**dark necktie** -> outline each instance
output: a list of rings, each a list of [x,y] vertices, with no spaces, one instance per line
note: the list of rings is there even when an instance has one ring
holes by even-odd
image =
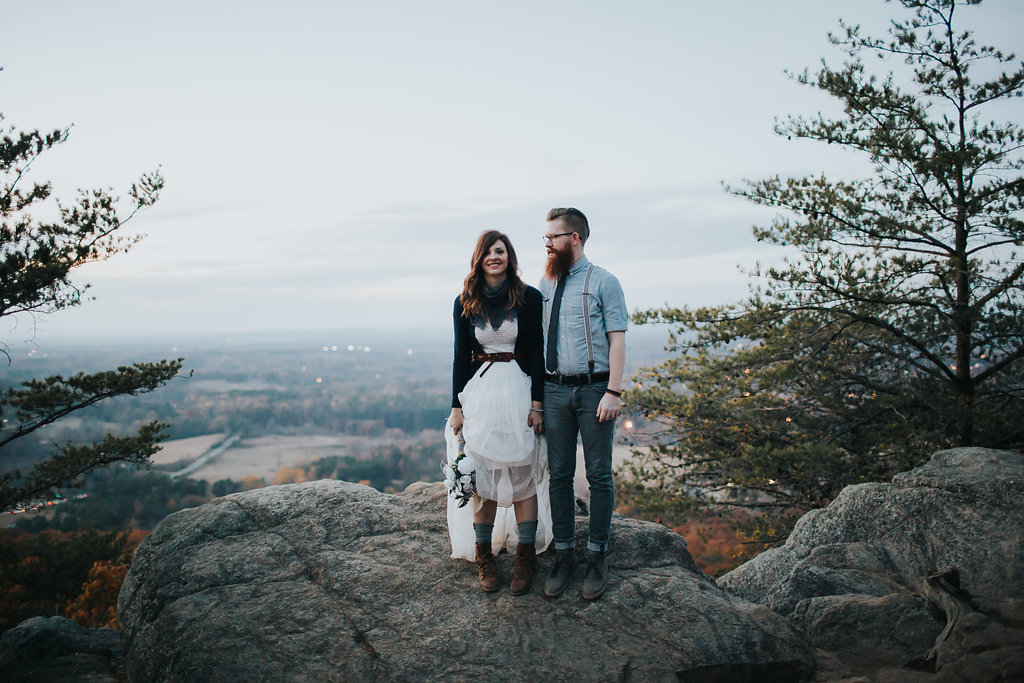
[[[560,306],[564,291],[567,277],[563,277],[559,279],[554,295],[552,303],[548,331],[546,358],[546,369],[553,373],[557,371],[558,364],[557,359],[557,341],[558,325]]]

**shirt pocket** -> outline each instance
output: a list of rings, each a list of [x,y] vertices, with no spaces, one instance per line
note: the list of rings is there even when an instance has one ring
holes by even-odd
[[[569,322],[570,327],[582,339],[586,331],[586,325],[584,321],[585,311],[589,316],[589,323],[592,336],[603,334],[604,324],[603,326],[602,307],[600,301],[594,294],[581,294],[573,297],[569,310],[570,315]],[[584,308],[584,298],[588,300]]]
[[[600,299],[594,293],[580,295],[580,320],[583,321],[584,311],[583,299],[586,298],[586,312],[589,316],[589,321],[592,334],[597,335],[598,333],[603,334],[604,329],[603,316],[603,306]]]

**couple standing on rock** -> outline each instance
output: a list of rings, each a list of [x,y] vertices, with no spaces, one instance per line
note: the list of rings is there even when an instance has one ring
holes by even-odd
[[[515,552],[515,567],[509,590],[516,596],[530,590],[536,567],[536,552],[546,550],[553,538],[556,556],[543,590],[552,599],[564,593],[576,569],[574,480],[578,436],[582,439],[591,504],[583,598],[597,599],[607,586],[607,553],[613,504],[612,449],[615,419],[619,414],[628,315],[622,290],[616,277],[589,262],[583,250],[590,233],[586,216],[575,208],[555,208],[548,213],[544,241],[548,256],[540,291],[521,282],[514,248],[506,235],[494,230],[481,233],[473,253],[470,272],[454,305],[455,340],[452,411],[445,429],[449,453],[444,475],[449,489],[448,520],[453,556],[477,561],[481,588],[489,593],[501,588],[494,554],[504,548]]]

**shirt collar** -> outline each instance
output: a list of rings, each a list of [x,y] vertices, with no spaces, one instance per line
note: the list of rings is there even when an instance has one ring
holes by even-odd
[[[570,277],[580,272],[586,268],[590,263],[586,256],[582,256],[570,269],[568,275]]]

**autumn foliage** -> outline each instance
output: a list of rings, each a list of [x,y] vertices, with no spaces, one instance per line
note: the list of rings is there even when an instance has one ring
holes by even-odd
[[[688,550],[701,570],[710,576],[717,578],[752,558],[770,546],[770,542],[764,538],[759,529],[759,518],[744,510],[670,515],[650,515],[637,498],[618,487],[616,493],[617,502],[616,512],[633,518],[644,519],[668,526],[675,532],[685,538]]]
[[[135,549],[149,532],[141,531],[103,533],[90,530],[72,533],[46,531],[35,534],[5,528],[0,535],[0,633],[30,617],[63,615],[85,626],[96,627],[106,626],[117,627],[116,606],[118,595]]]
[[[713,514],[702,517],[696,517],[689,521],[672,529],[686,539],[688,548],[698,565],[707,574],[716,578],[739,566],[763,550],[764,546],[760,543],[752,543],[743,531],[737,528],[737,520]]]
[[[82,588],[82,593],[69,604],[65,610],[65,616],[83,625],[94,627],[120,628],[116,611],[118,595],[129,566],[125,561],[106,561],[98,560],[89,571],[88,579]]]

